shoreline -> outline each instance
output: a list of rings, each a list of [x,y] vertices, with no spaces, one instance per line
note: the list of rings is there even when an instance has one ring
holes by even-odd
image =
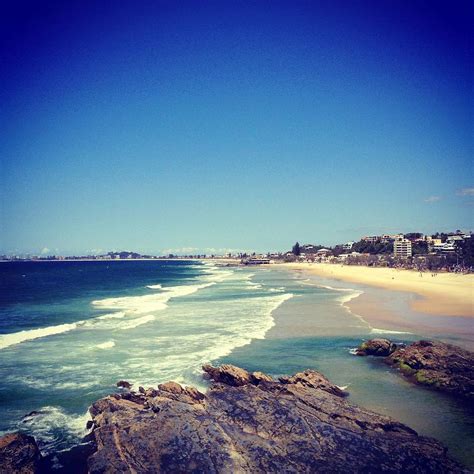
[[[453,285],[443,288],[445,278],[436,280],[436,286],[425,300],[420,291],[416,278],[423,279],[415,272],[408,272],[408,281],[404,281],[404,287],[391,285],[387,288],[383,281],[369,282],[369,277],[376,279],[379,275],[371,273],[374,269],[367,267],[342,267],[326,263],[321,269],[320,264],[281,264],[272,266],[274,270],[300,275],[302,281],[308,279],[307,284],[340,291],[348,291],[347,296],[340,304],[353,318],[361,320],[362,324],[366,324],[368,333],[375,337],[381,334],[405,335],[410,338],[416,335],[421,338],[435,338],[474,351],[474,337],[473,314],[457,316],[459,306],[444,306],[439,303],[440,298],[445,302],[446,293]],[[311,314],[319,310],[317,306],[305,305],[304,316],[299,309],[293,310],[291,317],[292,324],[284,319],[289,317],[285,308],[274,311],[275,327],[266,334],[268,338],[281,337],[289,334],[293,337],[320,336],[320,325],[313,323]],[[470,275],[448,275],[453,277],[464,293],[464,306],[470,307],[469,303],[473,293],[470,288],[471,282]],[[347,270],[359,272],[355,275],[340,275]],[[402,280],[406,274],[397,271],[398,280]],[[441,307],[443,311],[430,311],[434,304],[434,309]],[[424,280],[439,278],[427,275]],[[410,280],[415,280],[414,288],[410,287]],[[364,278],[358,278],[361,273]],[[333,270],[338,270],[336,275]]]
[[[415,311],[435,316],[445,316],[469,318],[474,318],[474,275],[441,273],[434,277],[428,273],[422,274],[416,271],[385,268],[377,268],[361,266],[353,266],[330,264],[289,263],[276,265],[290,270],[303,271],[316,276],[333,280],[348,282],[394,291],[414,294],[418,297],[410,299],[410,308]]]

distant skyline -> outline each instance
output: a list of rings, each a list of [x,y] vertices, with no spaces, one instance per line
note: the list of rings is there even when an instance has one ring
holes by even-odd
[[[3,6],[0,22],[0,86],[1,228],[0,253],[88,253],[93,251],[127,250],[156,254],[194,248],[193,254],[211,249],[268,251],[288,249],[295,241],[332,245],[371,234],[418,231],[425,232],[474,229],[472,46],[469,33],[474,19],[472,2],[405,1],[185,2],[78,2],[23,2]]]

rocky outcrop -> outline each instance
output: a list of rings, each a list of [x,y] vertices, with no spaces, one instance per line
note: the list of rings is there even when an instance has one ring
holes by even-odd
[[[37,445],[33,437],[20,433],[11,433],[0,438],[0,473],[31,474],[39,471],[41,456]]]
[[[375,356],[381,356],[386,357],[393,353],[397,348],[396,344],[387,339],[380,338],[376,338],[364,342],[358,347],[356,351],[356,355],[361,356],[366,356],[370,355]]]
[[[462,472],[462,468],[446,455],[446,449],[439,443],[431,439],[419,436],[410,428],[389,418],[349,404],[344,397],[345,393],[316,371],[306,371],[277,381],[262,373],[252,373],[234,366],[226,365],[219,367],[205,366],[204,370],[214,381],[205,395],[195,389],[172,383],[161,384],[157,389],[148,389],[143,392],[110,396],[94,403],[90,410],[93,417],[93,436],[97,449],[88,461],[89,473],[136,472],[207,472],[211,473],[248,472],[256,473],[275,472]]]
[[[399,368],[401,372],[411,380],[421,384],[453,394],[472,399],[474,398],[474,353],[452,345],[436,341],[418,341],[406,347],[397,349],[384,361]]]
[[[131,389],[132,385],[132,384],[127,381],[123,380],[121,380],[117,382],[116,386],[120,388]]]

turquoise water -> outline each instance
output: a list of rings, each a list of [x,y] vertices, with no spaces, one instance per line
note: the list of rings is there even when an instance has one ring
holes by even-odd
[[[58,262],[1,264],[0,351],[0,430],[4,432],[20,429],[35,435],[44,453],[71,447],[86,433],[87,409],[91,402],[113,391],[118,380],[125,379],[136,385],[151,386],[169,380],[205,387],[200,368],[203,363],[229,362],[253,370],[261,370],[276,376],[311,368],[321,371],[337,384],[347,387],[352,401],[405,422],[421,433],[442,440],[454,455],[471,466],[474,435],[472,408],[462,402],[411,384],[376,359],[354,357],[350,351],[364,339],[384,334],[384,328],[375,328],[349,311],[343,304],[360,294],[361,288],[332,287],[328,282],[309,281],[301,275],[268,269],[246,269],[193,262],[143,262]],[[424,335],[393,331],[384,335],[406,343]],[[24,417],[34,410],[39,414]]]

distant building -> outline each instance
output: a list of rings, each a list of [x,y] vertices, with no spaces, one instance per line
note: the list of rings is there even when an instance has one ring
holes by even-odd
[[[345,250],[351,250],[355,242],[351,241],[352,242],[348,242],[342,245],[342,248]]]
[[[331,253],[331,250],[325,248],[321,248],[323,249],[318,250],[316,254],[318,256],[326,256]]]
[[[385,234],[380,237],[380,241],[383,243],[389,243],[393,241],[395,237],[391,235]]]
[[[410,240],[403,238],[399,238],[394,241],[394,256],[396,257],[403,258],[407,258],[412,256],[412,244]]]
[[[436,252],[437,253],[443,253],[445,254],[454,253],[456,249],[456,247],[454,243],[450,243],[446,242],[447,243],[440,243],[442,242],[435,244],[431,247],[432,251]]]
[[[380,241],[380,236],[365,236],[361,240],[369,243],[376,243]]]

